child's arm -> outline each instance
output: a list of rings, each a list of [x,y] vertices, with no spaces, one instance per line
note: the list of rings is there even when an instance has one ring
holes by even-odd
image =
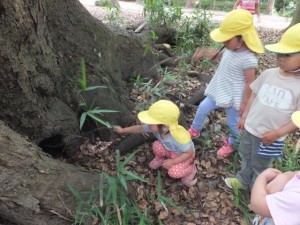
[[[278,176],[281,172],[279,170],[270,168],[264,171],[257,177],[252,189],[251,194],[251,209],[256,213],[262,216],[267,217],[271,217],[271,216],[268,205],[266,200],[266,196],[268,195],[267,191],[267,187],[268,183]]]
[[[261,16],[260,13],[261,15],[259,4],[259,2],[256,2],[255,5],[255,11],[257,15],[258,21],[259,23],[260,21]]]
[[[123,128],[118,126],[119,127],[114,127],[114,131],[119,134],[134,134],[143,133],[143,130],[142,125],[134,125],[136,126],[132,126]]]
[[[211,59],[215,57],[213,56],[216,56],[215,59],[220,59],[222,55],[222,51],[218,50],[219,49],[207,48],[197,48],[192,57],[192,63],[195,64],[199,62],[200,60],[205,59]]]
[[[279,138],[295,130],[297,127],[291,120],[290,122],[283,126],[277,130],[274,130],[266,132],[261,136],[261,139],[264,145],[269,145],[271,144]]]
[[[233,7],[233,10],[236,9],[239,4],[240,4],[241,0],[237,0]]]
[[[249,112],[250,108],[252,104],[252,103],[256,97],[256,95],[253,91],[251,95],[251,96],[248,101],[245,108],[243,113],[239,121],[237,126],[239,130],[242,130],[244,128],[244,124],[247,116]]]
[[[191,157],[194,153],[193,149],[191,148],[186,152],[182,153],[181,155],[177,157],[172,159],[168,159],[163,162],[162,166],[167,169],[171,168],[171,167],[184,161]]]
[[[241,104],[239,112],[240,116],[242,116],[246,107],[248,101],[251,95],[252,91],[250,87],[250,85],[255,79],[255,69],[253,68],[254,69],[249,69],[244,71],[245,79],[245,85],[243,97],[243,100]]]
[[[290,180],[295,176],[297,172],[287,171],[289,172],[282,173],[275,177],[272,181],[268,183],[266,188],[267,194],[272,194],[277,192],[281,192],[286,184]]]

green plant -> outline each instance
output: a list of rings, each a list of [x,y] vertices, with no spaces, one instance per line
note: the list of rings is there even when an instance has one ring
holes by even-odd
[[[148,54],[150,51],[153,55],[157,55],[158,57],[158,53],[155,51],[153,51],[153,49],[151,45],[151,43],[155,43],[155,42],[158,38],[158,37],[155,31],[153,30],[151,30],[151,34],[149,39],[147,43],[145,44],[144,45],[144,55]]]
[[[168,3],[167,3],[163,0],[144,0],[144,15],[147,21],[153,25],[158,26],[162,26],[160,25],[166,26],[170,26],[180,20],[182,15],[182,10],[181,12],[182,7],[177,5],[173,6],[166,6],[170,4]]]
[[[185,215],[184,211],[178,206],[169,198],[164,196],[162,193],[162,185],[160,173],[158,170],[158,175],[157,192],[157,197],[159,201],[162,205],[166,211],[168,211],[167,206],[167,204],[171,205],[173,207],[178,210],[181,214]]]
[[[282,171],[283,172],[287,171],[291,171],[300,170],[300,168],[299,161],[300,157],[297,151],[294,147],[290,147],[291,140],[290,138],[287,138],[286,142],[285,140],[284,150],[283,148],[284,157],[282,158],[277,158],[274,162],[274,167]]]
[[[121,24],[123,23],[123,20],[120,15],[121,11],[118,5],[116,5],[115,1],[109,0],[99,0],[95,2],[95,4],[96,6],[105,7],[108,12],[107,16],[106,14],[106,18],[110,23],[114,22],[120,25]]]
[[[239,168],[240,163],[239,162],[240,159],[238,151],[234,151],[232,154],[232,162],[226,167],[226,171],[230,171],[231,173],[236,174]]]
[[[146,84],[147,82],[145,81],[149,80],[149,78],[145,78],[141,77],[140,73],[139,75],[138,75],[134,78],[129,79],[134,83],[134,87],[136,88],[140,88],[139,87]]]
[[[294,15],[298,1],[299,0],[276,0],[274,6],[277,12],[279,12],[279,14],[284,16],[291,17]]]
[[[153,80],[153,78],[146,83],[143,83],[138,89],[138,95],[142,97],[136,100],[138,101],[137,104],[136,109],[139,111],[143,110],[147,108],[153,103],[162,98],[165,97],[166,93],[166,88],[162,80],[155,84]]]
[[[189,17],[185,17],[180,24],[179,30],[176,34],[175,39],[176,45],[173,50],[181,57],[180,63],[185,63],[190,57],[197,47],[202,46],[210,46],[212,42],[209,36],[209,33],[212,27],[210,24],[211,14],[204,10],[198,9],[194,9],[192,13]]]
[[[95,221],[101,221],[101,224],[122,224],[135,225],[137,224],[144,225],[153,224],[147,215],[147,211],[142,212],[138,206],[137,202],[131,199],[128,194],[128,188],[127,181],[136,180],[147,182],[146,180],[131,172],[126,169],[126,166],[136,153],[135,151],[122,163],[119,154],[117,150],[116,160],[117,176],[113,176],[103,173],[100,174],[100,181],[98,187],[90,191],[80,193],[67,183],[67,186],[77,201],[76,213],[74,216],[74,224],[78,225],[81,224],[91,224]]]
[[[84,59],[81,59],[81,68],[82,74],[81,78],[78,82],[80,87],[80,89],[77,93],[81,100],[80,107],[85,111],[81,114],[80,119],[80,128],[81,130],[87,118],[88,117],[89,117],[94,120],[94,121],[106,126],[107,127],[111,127],[111,125],[106,121],[99,117],[99,115],[103,116],[103,113],[106,113],[119,112],[114,110],[101,109],[97,106],[95,107],[93,106],[93,102],[89,107],[87,104],[84,99],[83,94],[84,92],[93,91],[100,88],[107,88],[104,86],[88,86],[87,82],[86,69]]]

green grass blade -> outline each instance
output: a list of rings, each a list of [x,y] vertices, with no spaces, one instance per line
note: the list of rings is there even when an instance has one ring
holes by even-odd
[[[127,184],[125,178],[121,175],[119,178],[119,180],[121,184],[124,188],[126,191],[127,193],[128,189]]]
[[[86,87],[84,90],[85,92],[94,90],[99,89],[108,88],[105,86],[89,86],[91,87]]]
[[[82,201],[83,200],[79,192],[74,189],[71,185],[67,184],[66,184],[68,188],[71,192],[74,197],[77,199],[75,200]]]
[[[184,211],[174,202],[169,198],[165,197],[166,196],[161,196],[161,199],[166,202],[170,205],[178,210],[181,214],[185,215]]]
[[[80,121],[80,130],[81,130],[86,120],[87,115],[85,111],[84,113],[81,114]]]
[[[108,122],[101,119],[93,114],[91,114],[88,112],[87,111],[87,115],[96,121],[104,125],[105,125],[105,126],[110,128],[111,126]]]
[[[124,161],[124,163],[123,161],[120,165],[122,168],[126,166],[130,160],[134,157],[137,151],[135,151],[131,153]]]
[[[158,175],[157,180],[158,178],[157,189],[157,193],[158,197],[162,196],[161,190],[162,192],[161,178],[160,173],[158,170]]]
[[[120,153],[119,150],[116,150],[116,163],[115,161],[118,172],[121,172],[122,167],[121,169],[120,157]]]
[[[79,82],[81,86],[81,89],[84,90],[87,88],[87,84],[86,73],[86,67],[85,62],[83,58],[81,58],[81,65],[82,77],[80,81]]]
[[[143,182],[148,183],[148,181],[141,177],[135,174],[130,171],[126,171],[128,170],[124,171],[123,172],[123,173],[129,176],[127,180],[130,180],[128,179],[133,180],[139,180]]]

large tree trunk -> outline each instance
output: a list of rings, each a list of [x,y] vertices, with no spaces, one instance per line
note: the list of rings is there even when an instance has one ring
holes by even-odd
[[[275,0],[268,0],[267,8],[266,9],[266,13],[265,11],[266,15],[271,15],[274,7]]]
[[[106,85],[107,89],[99,89],[84,96],[88,105],[98,106],[103,109],[111,109],[119,111],[119,113],[104,114],[104,118],[112,124],[121,124],[129,118],[132,106],[123,94],[125,93],[122,80],[126,80],[139,74],[156,76],[156,70],[148,71],[156,62],[152,54],[145,55],[142,41],[133,34],[122,31],[112,32],[102,23],[93,18],[77,0],[0,0],[0,47],[0,93],[1,97],[0,104],[0,118],[13,129],[38,144],[44,141],[57,140],[62,143],[53,143],[60,145],[67,144],[64,149],[70,154],[74,153],[78,147],[77,138],[81,136],[79,129],[79,117],[83,110],[79,106],[81,98],[77,95],[79,88],[77,82],[81,76],[80,59],[85,58],[89,86]]]
[[[298,23],[300,23],[300,0],[299,0],[297,6],[297,7],[295,12],[290,26],[292,26]]]
[[[68,189],[67,183],[82,194],[83,191],[91,191],[93,187],[99,186],[99,172],[88,171],[82,168],[61,162],[50,158],[35,145],[29,142],[6,126],[0,120],[0,147],[1,151],[0,158],[0,218],[4,219],[18,225],[66,225],[72,224],[76,203],[74,197]]]

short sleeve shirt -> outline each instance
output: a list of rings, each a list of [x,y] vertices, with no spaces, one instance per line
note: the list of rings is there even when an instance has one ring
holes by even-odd
[[[205,95],[210,97],[215,101],[217,106],[225,108],[232,107],[239,111],[241,103],[243,99],[243,95],[245,86],[245,76],[244,71],[250,69],[255,69],[258,65],[258,61],[254,53],[248,50],[240,51],[233,51],[225,49],[223,53],[222,58],[218,67],[213,77],[205,91]]]
[[[275,225],[300,225],[300,215],[299,211],[300,207],[300,172],[292,178],[284,187],[283,191],[268,195],[266,198],[267,202],[273,221]]]
[[[264,71],[250,86],[252,90],[256,95],[256,97],[251,106],[245,122],[245,129],[253,135],[260,138],[262,134],[268,131],[275,130],[280,128],[291,121],[291,116],[293,112],[300,110],[300,76],[282,76],[280,73],[278,68],[273,68]],[[286,136],[284,136],[277,140],[284,140]]]
[[[170,133],[169,134],[166,138],[162,138],[162,137],[159,132],[155,132],[157,133],[153,133],[156,138],[161,142],[166,149],[173,152],[177,154],[181,154],[188,151],[189,149],[193,149],[193,151],[195,151],[194,144],[192,140],[191,140],[186,144],[181,144],[176,141]],[[143,131],[147,133],[151,132],[148,125],[146,124],[144,125],[143,126]]]
[[[259,4],[259,0],[241,0],[240,5],[239,3],[238,8],[247,10],[253,14],[255,13],[255,4]]]

